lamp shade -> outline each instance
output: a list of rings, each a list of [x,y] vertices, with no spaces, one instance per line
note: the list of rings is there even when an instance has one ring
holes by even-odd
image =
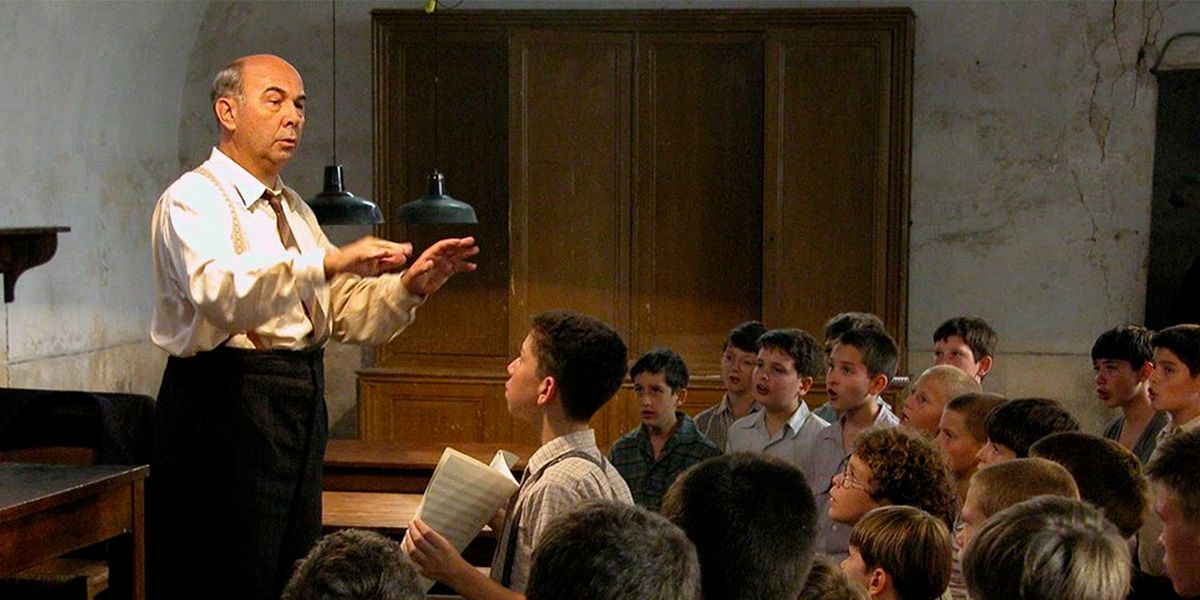
[[[364,198],[358,197],[345,190],[343,182],[343,173],[341,165],[326,165],[324,173],[324,190],[307,201],[321,225],[366,224],[378,224],[384,222],[381,212],[376,204]]]
[[[436,170],[428,176],[427,192],[423,197],[402,205],[397,212],[397,218],[400,222],[419,224],[474,224],[478,223],[474,209],[467,203],[457,200],[447,195],[444,188],[444,176]]]

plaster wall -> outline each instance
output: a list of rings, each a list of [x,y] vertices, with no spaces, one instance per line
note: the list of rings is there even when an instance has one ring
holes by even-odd
[[[5,169],[5,197],[0,204],[0,227],[67,225],[72,231],[60,235],[55,259],[23,274],[16,285],[16,300],[0,309],[0,386],[156,392],[165,355],[150,344],[148,334],[154,294],[149,249],[149,217],[158,194],[181,170],[179,151],[180,93],[189,56],[206,6],[202,2],[0,2],[0,75],[6,83],[0,102],[0,163]]]
[[[1183,2],[917,2],[911,219],[909,368],[917,372],[931,362],[930,332],[947,316],[976,313],[994,323],[1001,336],[998,364],[986,387],[1011,396],[1041,394],[1064,400],[1094,430],[1108,416],[1090,401],[1087,353],[1094,336],[1109,326],[1143,317],[1156,85],[1145,69],[1169,34],[1200,27],[1200,4]],[[168,181],[206,156],[216,137],[206,99],[209,78],[220,65],[241,54],[268,51],[288,57],[304,75],[310,99],[304,148],[284,175],[305,196],[319,189],[321,167],[333,157],[331,88],[337,91],[337,153],[352,191],[372,198],[370,10],[377,7],[419,8],[424,2],[338,2],[337,86],[331,85],[329,4],[308,2],[0,2],[0,74],[13,84],[0,99],[0,162],[9,174],[9,200],[0,204],[0,225],[70,225],[53,262],[22,275],[15,302],[0,309],[0,385],[155,391],[163,355],[146,340],[153,298],[147,223],[154,200]],[[466,0],[460,8],[764,8],[824,5],[790,2],[554,0],[550,1]],[[357,349],[334,345],[328,355],[329,400],[335,435],[354,435],[355,371],[364,359]],[[357,228],[330,228],[335,241],[348,241],[366,232]]]

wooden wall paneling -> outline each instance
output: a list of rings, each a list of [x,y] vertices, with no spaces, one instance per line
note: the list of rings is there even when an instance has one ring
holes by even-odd
[[[630,349],[637,355],[659,345],[670,347],[682,355],[694,374],[719,374],[719,349],[728,330],[741,321],[761,318],[763,50],[759,33],[639,33],[636,45],[636,81],[633,246],[635,325]]]
[[[460,442],[485,440],[485,404],[495,388],[495,383],[484,380],[466,380],[450,381],[424,377],[412,377],[406,379],[363,383],[362,439],[372,441],[417,441]]]
[[[897,301],[895,279],[904,277],[893,254],[903,251],[888,234],[899,210],[891,205],[904,202],[903,213],[907,219],[907,196],[894,189],[894,171],[907,165],[894,159],[889,136],[895,118],[892,31],[886,29],[814,28],[768,32],[766,59],[765,179],[764,316],[772,326],[797,326],[816,333],[827,318],[845,310],[866,310],[891,318],[889,306]],[[903,323],[889,322],[889,330],[902,329]]]
[[[378,93],[384,161],[377,165],[377,198],[388,222],[383,226],[388,238],[413,242],[415,255],[440,238],[475,235],[481,248],[478,271],[452,279],[433,301],[419,309],[419,318],[395,341],[383,347],[377,355],[378,365],[481,369],[485,363],[491,367],[509,355],[508,302],[509,297],[507,104],[508,66],[507,36],[502,29],[458,31],[444,27],[439,39],[438,123],[434,123],[432,32],[427,21],[386,33],[387,59],[379,61]],[[399,206],[424,194],[428,175],[434,168],[435,136],[438,144],[436,166],[447,178],[447,193],[473,205],[479,218],[479,225],[405,225],[392,217]],[[469,365],[472,357],[495,359]]]
[[[629,163],[631,35],[616,33],[521,31],[510,37],[510,147],[512,300],[510,313],[513,347],[517,346],[527,331],[530,316],[548,309],[569,308],[606,320],[629,340]]]

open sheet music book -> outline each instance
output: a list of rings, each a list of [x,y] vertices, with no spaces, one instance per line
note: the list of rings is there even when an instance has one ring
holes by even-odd
[[[505,450],[498,451],[489,465],[447,446],[437,465],[415,514],[419,518],[445,538],[461,553],[468,544],[517,490],[519,485],[510,470],[519,457]],[[434,582],[423,578],[427,592]]]

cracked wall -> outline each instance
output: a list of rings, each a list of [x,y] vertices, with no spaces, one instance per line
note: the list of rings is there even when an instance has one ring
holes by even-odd
[[[178,89],[203,5],[182,3],[100,2],[0,2],[0,72],[7,84],[0,98],[0,161],[6,172],[6,199],[0,203],[0,227],[66,225],[72,230],[60,235],[55,259],[23,274],[16,285],[16,301],[0,309],[5,321],[0,330],[0,386],[156,392],[165,355],[149,344],[148,331],[154,293],[149,254],[149,217],[161,187],[181,170],[177,157],[179,112]]]
[[[1092,431],[1109,416],[1091,397],[1090,347],[1096,336],[1110,326],[1143,321],[1157,84],[1148,71],[1165,39],[1177,31],[1200,28],[1200,4],[1167,2],[998,3],[918,5],[914,98],[912,218],[910,265],[910,366],[915,370],[931,364],[932,332],[945,317],[974,313],[994,324],[1000,336],[998,364],[984,388],[1011,395],[1042,395],[1066,401]]]

